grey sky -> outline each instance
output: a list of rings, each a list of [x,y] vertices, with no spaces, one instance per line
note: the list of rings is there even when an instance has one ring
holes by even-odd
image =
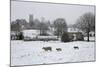
[[[87,12],[91,12],[94,13],[95,11],[95,7],[93,6],[84,6],[80,5],[82,6],[78,5],[69,5],[65,4],[67,5],[63,4],[58,4],[44,3],[29,2],[14,1],[12,1],[11,4],[11,21],[13,21],[17,19],[26,19],[28,22],[29,17],[29,14],[33,14],[34,16],[34,18],[36,18],[40,20],[42,16],[43,18],[44,16],[45,20],[49,20],[52,21],[56,19],[57,18],[65,18],[65,20],[66,20],[68,24],[72,24],[76,22],[75,21],[79,18],[78,17]]]

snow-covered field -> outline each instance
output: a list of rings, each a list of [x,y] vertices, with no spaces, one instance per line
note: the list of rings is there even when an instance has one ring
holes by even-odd
[[[41,64],[45,64],[58,63],[73,62],[89,61],[94,61],[95,59],[95,42],[78,41],[64,43],[57,41],[50,41],[46,42],[40,41],[20,41],[22,40],[18,41],[19,40],[15,41],[13,41],[15,40],[11,41],[11,66],[20,65],[28,65]],[[52,51],[46,51],[41,48],[45,47],[49,47],[48,46],[52,47]],[[74,49],[74,46],[78,46],[80,48],[78,49]],[[62,49],[61,51],[57,51],[56,48],[60,48]]]

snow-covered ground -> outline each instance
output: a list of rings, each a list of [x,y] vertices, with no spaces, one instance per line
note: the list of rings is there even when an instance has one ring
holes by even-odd
[[[17,41],[19,40],[15,41],[14,40],[12,41],[11,42],[11,64],[12,66],[19,65],[27,65],[42,64],[46,64],[57,63],[72,62],[90,61],[94,61],[95,59],[95,42],[78,41],[64,43],[57,41],[50,41],[46,42],[40,41]],[[48,46],[52,47],[52,51],[46,51],[41,48],[45,47],[49,47]],[[78,46],[80,48],[78,49],[74,49],[74,46]],[[60,48],[62,49],[61,51],[57,51],[56,48]]]

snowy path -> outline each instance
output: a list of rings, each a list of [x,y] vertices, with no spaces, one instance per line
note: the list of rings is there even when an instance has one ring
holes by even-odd
[[[42,64],[57,63],[69,62],[73,62],[88,61],[94,61],[95,59],[95,43],[93,42],[85,42],[79,41],[73,42],[63,43],[55,41],[41,42],[43,41],[11,41],[11,64],[12,66],[17,65],[29,65],[38,64]],[[44,51],[42,48],[47,46],[51,46],[52,47],[52,51]],[[77,46],[80,48],[78,49],[76,49],[76,50],[72,47]],[[57,51],[56,48],[60,48],[63,50],[61,51]]]

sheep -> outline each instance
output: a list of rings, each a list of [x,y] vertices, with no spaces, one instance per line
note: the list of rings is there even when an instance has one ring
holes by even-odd
[[[46,51],[52,51],[52,48],[50,47],[43,47],[42,49]]]
[[[57,51],[62,51],[62,49],[60,48],[56,48]]]
[[[79,49],[79,47],[77,46],[72,47],[75,49]]]

